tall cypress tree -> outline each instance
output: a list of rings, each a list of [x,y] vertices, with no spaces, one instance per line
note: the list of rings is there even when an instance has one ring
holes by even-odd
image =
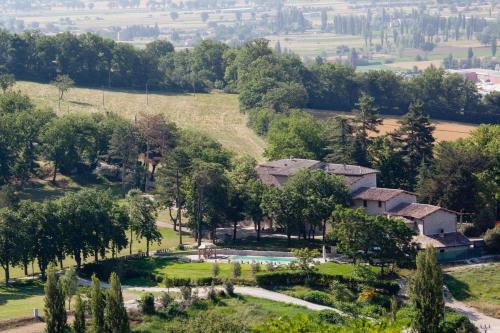
[[[107,290],[106,305],[104,312],[105,326],[105,333],[126,333],[130,331],[128,316],[125,308],[123,303],[123,299],[120,281],[116,273],[113,272],[110,277],[109,283],[111,287]]]
[[[437,257],[435,249],[431,247],[424,251],[418,253],[416,262],[417,266],[416,272],[411,281],[409,290],[410,294],[410,299],[414,308],[416,313],[413,319],[412,326],[415,331],[419,333],[439,333],[444,320],[444,305],[442,273],[441,269],[437,261]]]
[[[92,316],[91,327],[91,333],[100,333],[104,332],[104,317],[105,297],[100,287],[100,282],[94,273],[92,277],[91,292],[91,301],[90,303]]]
[[[65,308],[65,298],[62,289],[55,272],[55,268],[51,266],[48,271],[46,284],[44,288],[45,292],[45,303],[44,310],[45,314],[46,330],[47,333],[64,333],[67,329],[67,316]]]
[[[74,313],[75,318],[74,320],[72,333],[85,333],[85,329],[86,325],[85,320],[85,308],[81,298],[80,295],[77,295],[75,301],[75,306]]]
[[[408,175],[409,190],[414,190],[416,183],[416,179],[419,169],[423,163],[429,163],[433,157],[433,149],[434,141],[433,132],[435,128],[431,123],[429,117],[424,111],[422,102],[418,101],[410,106],[408,113],[404,116],[400,122],[400,129],[393,134],[393,138],[401,144],[402,151],[406,158],[409,170]]]

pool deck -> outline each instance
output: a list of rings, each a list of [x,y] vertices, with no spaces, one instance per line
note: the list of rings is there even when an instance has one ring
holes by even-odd
[[[213,258],[205,259],[206,258],[199,259],[198,255],[189,255],[185,257],[194,262],[200,261],[201,262],[209,262],[230,263],[236,261],[245,264],[249,264],[258,262],[261,264],[271,263],[276,266],[279,265],[288,265],[293,261],[297,259],[293,257],[269,257],[275,259],[280,259],[283,261],[275,260],[277,261],[269,260],[265,260],[266,256],[262,256],[263,260],[259,261],[258,259],[256,260],[255,256],[249,256],[248,260],[243,259],[245,256],[237,256],[235,257],[239,257],[234,261],[232,258],[236,256],[229,255],[219,255],[218,253],[217,258]],[[324,263],[328,261],[327,259],[326,261],[322,258],[316,258],[315,261],[319,263]]]

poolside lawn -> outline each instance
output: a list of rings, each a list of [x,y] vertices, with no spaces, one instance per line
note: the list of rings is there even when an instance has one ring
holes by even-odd
[[[332,262],[327,262],[329,263],[322,264],[317,266],[320,273],[333,275],[337,275],[350,276],[353,274],[355,266],[352,264],[343,264]],[[380,267],[368,266],[366,267],[370,267],[370,269],[376,273],[380,272]]]
[[[212,263],[205,262],[201,263],[190,263],[178,262],[176,258],[142,258],[140,259],[135,259],[131,262],[135,270],[142,272],[148,272],[153,274],[162,276],[166,275],[172,278],[189,278],[193,280],[204,278],[208,278],[212,276]],[[232,277],[231,268],[231,264],[225,263],[219,263],[220,272],[219,277],[224,278],[228,278]],[[240,278],[250,280],[254,278],[249,264],[242,264],[242,274]],[[151,285],[151,281],[146,281],[143,279],[128,279],[123,282],[129,285]]]

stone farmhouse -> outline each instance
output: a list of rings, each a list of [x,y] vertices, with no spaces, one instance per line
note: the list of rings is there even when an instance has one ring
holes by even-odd
[[[377,175],[379,171],[374,169],[353,165],[327,163],[314,160],[290,158],[262,163],[256,167],[257,174],[262,181],[269,185],[279,187],[285,183],[290,176],[303,169],[320,169],[343,178],[350,189],[355,207],[363,208],[368,215],[384,215],[401,219],[418,233],[415,240],[424,248],[431,244],[438,249],[441,258],[451,259],[464,257],[472,247],[472,242],[456,229],[459,217],[459,213],[437,206],[417,203],[417,194],[400,189],[383,188],[377,187]]]

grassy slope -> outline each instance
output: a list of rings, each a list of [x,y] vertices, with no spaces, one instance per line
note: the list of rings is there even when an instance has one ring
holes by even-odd
[[[163,113],[167,116],[168,120],[173,121],[179,126],[183,128],[199,130],[217,140],[227,148],[239,155],[249,154],[261,162],[265,142],[246,126],[246,116],[239,112],[238,99],[237,95],[221,93],[199,94],[171,94],[149,93],[149,105],[146,107],[146,94],[142,91],[131,91],[105,90],[104,95],[105,111],[114,112],[133,120],[136,115],[141,112]],[[82,88],[73,88],[67,94],[61,106],[61,113],[70,112],[104,112],[102,105],[103,94],[101,90]],[[57,90],[52,85],[27,82],[18,82],[16,88],[29,95],[39,106],[47,106],[58,111]]]
[[[468,304],[489,315],[500,318],[500,264],[493,264],[485,267],[463,269],[465,270],[448,271],[445,277],[445,282],[452,294],[457,300],[466,302]]]

